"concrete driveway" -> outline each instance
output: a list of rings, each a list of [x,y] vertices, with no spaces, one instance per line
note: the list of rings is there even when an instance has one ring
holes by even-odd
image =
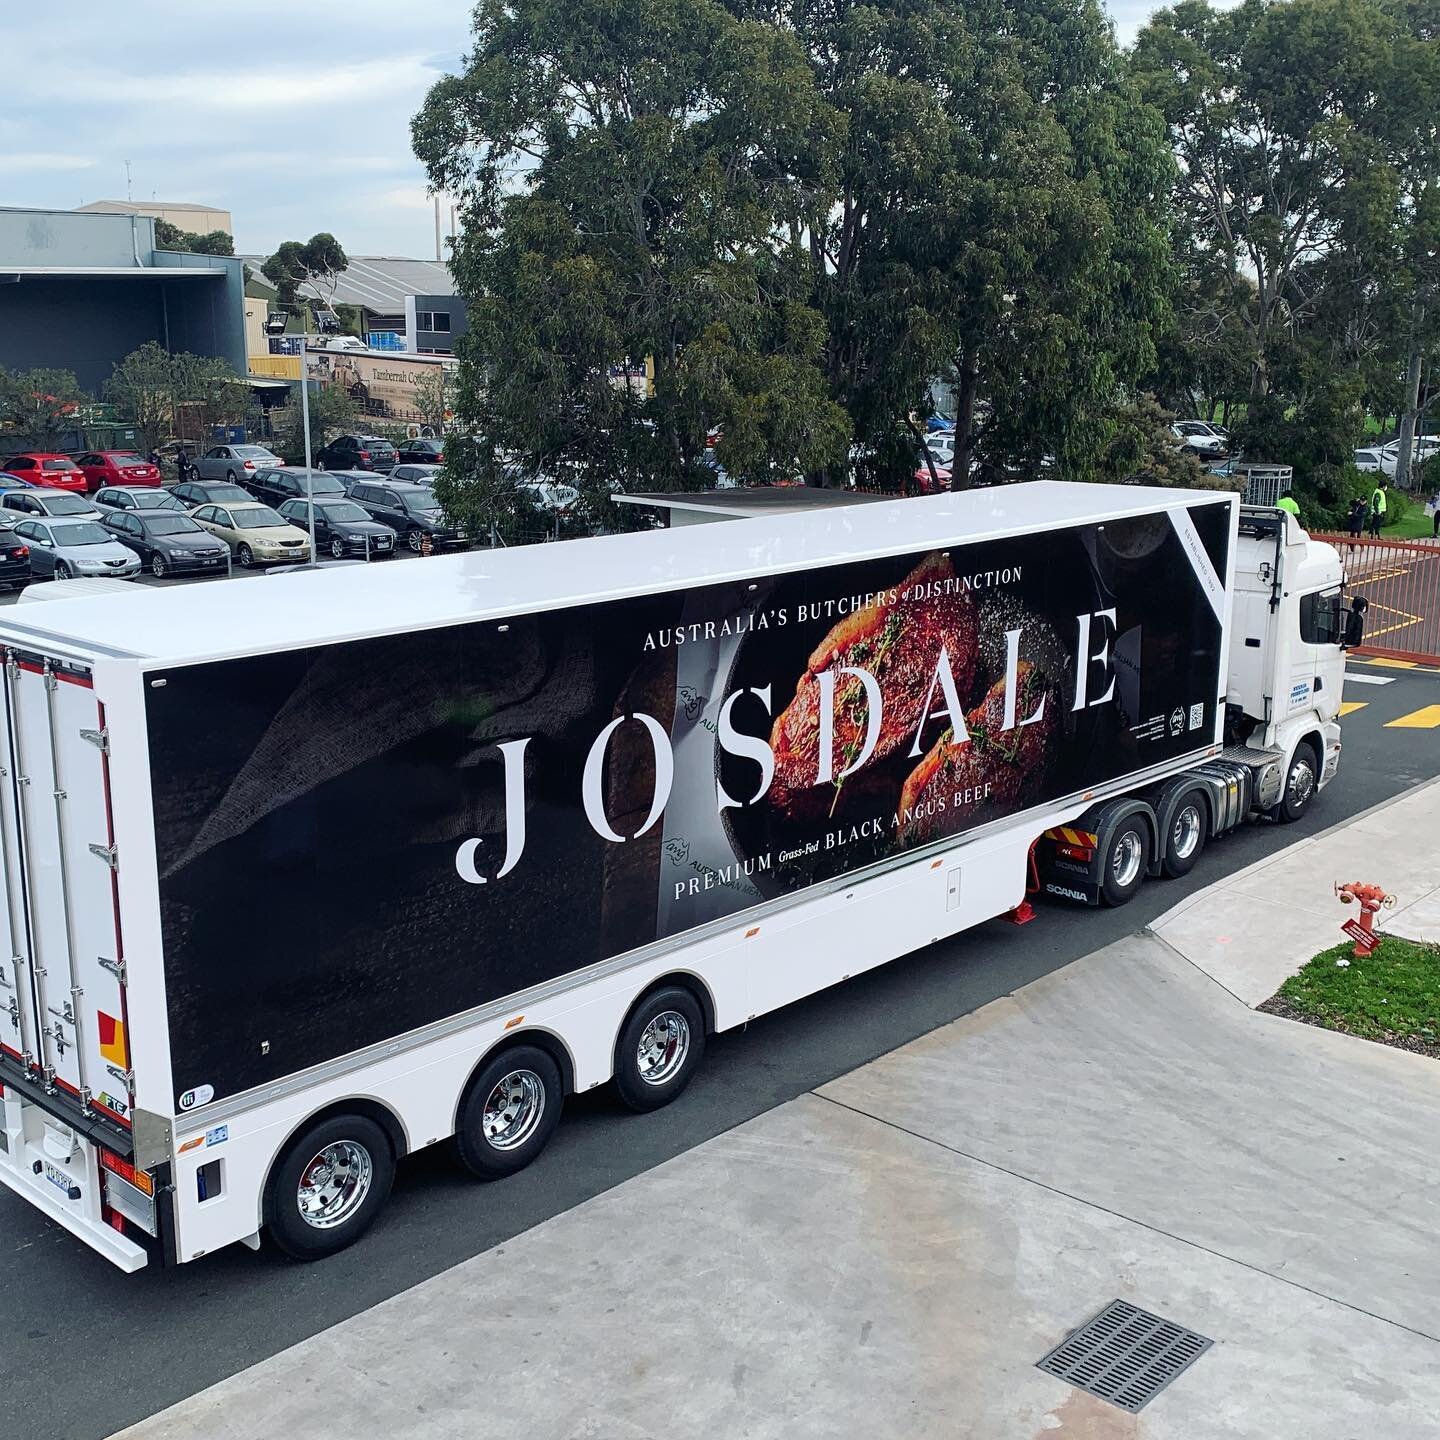
[[[1434,1140],[1440,1133],[1440,1072],[1432,1061],[1256,1013],[1152,934],[1119,942],[655,1169],[124,1432],[131,1437],[249,1437],[322,1428],[343,1411],[352,1433],[396,1437],[802,1437],[1010,1437],[1305,1440],[1433,1437],[1440,1408],[1440,1198],[1434,1184]],[[1216,1345],[1135,1416],[1036,1370],[1042,1355],[1115,1297],[1199,1331]]]

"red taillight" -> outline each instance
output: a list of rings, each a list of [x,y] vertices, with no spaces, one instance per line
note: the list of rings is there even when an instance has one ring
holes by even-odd
[[[243,467],[248,470],[254,470],[256,467],[256,462],[249,460],[243,461]]]
[[[1056,854],[1063,858],[1082,863],[1091,863],[1095,851],[1089,848],[1065,844],[1058,844],[1056,848]]]
[[[28,546],[21,546],[13,552],[15,558],[19,559],[28,558],[30,552]]]
[[[369,462],[371,459],[371,455],[369,451],[365,450],[362,450],[358,452],[358,459]]]
[[[145,1172],[138,1170],[129,1162],[103,1148],[98,1148],[98,1154],[101,1165],[129,1183],[146,1195],[153,1195],[153,1181],[151,1176]]]

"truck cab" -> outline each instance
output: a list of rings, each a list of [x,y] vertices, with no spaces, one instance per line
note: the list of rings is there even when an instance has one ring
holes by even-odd
[[[1227,690],[1226,744],[1256,767],[1260,808],[1299,811],[1335,775],[1341,749],[1339,715],[1344,680],[1346,623],[1343,565],[1334,546],[1311,538],[1291,514],[1266,507],[1242,507],[1236,551],[1233,622]]]

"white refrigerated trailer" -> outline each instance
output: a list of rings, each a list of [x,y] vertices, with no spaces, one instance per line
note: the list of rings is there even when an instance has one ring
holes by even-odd
[[[0,754],[0,1087],[0,1181],[124,1269],[191,1260],[237,1241],[315,1258],[359,1238],[385,1202],[398,1158],[452,1136],[461,1163],[486,1179],[517,1171],[545,1146],[567,1095],[609,1082],[639,1112],[675,1099],[702,1060],[705,1037],[1024,904],[1037,889],[1085,902],[1123,904],[1148,874],[1183,874],[1208,840],[1255,816],[1295,819],[1336,772],[1343,673],[1341,564],[1284,515],[1211,493],[1041,484],[295,577],[284,588],[235,580],[4,613]]]

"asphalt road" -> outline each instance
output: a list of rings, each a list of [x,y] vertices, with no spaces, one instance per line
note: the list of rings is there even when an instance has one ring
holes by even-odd
[[[1289,828],[1257,823],[1212,846],[1186,880],[1150,883],[1123,911],[1092,911],[1047,905],[1022,929],[998,921],[924,950],[712,1040],[704,1068],[680,1102],[651,1116],[631,1116],[604,1090],[574,1099],[550,1148],[532,1168],[502,1183],[487,1186],[464,1178],[440,1146],[405,1161],[388,1209],[363,1243],[321,1264],[305,1266],[237,1247],[173,1270],[152,1267],[128,1278],[8,1192],[0,1193],[0,1289],[5,1323],[0,1329],[0,1414],[9,1433],[59,1440],[96,1440],[552,1216],[701,1142],[1143,926],[1190,891],[1440,773],[1440,744],[1431,728],[1387,728],[1387,722],[1440,703],[1440,674],[1356,666],[1355,671],[1386,683],[1348,685],[1346,697],[1362,706],[1347,718],[1341,772],[1303,822]],[[635,1284],[645,1284],[644,1235],[634,1236]],[[354,1430],[343,1395],[335,1396],[337,1421]]]

